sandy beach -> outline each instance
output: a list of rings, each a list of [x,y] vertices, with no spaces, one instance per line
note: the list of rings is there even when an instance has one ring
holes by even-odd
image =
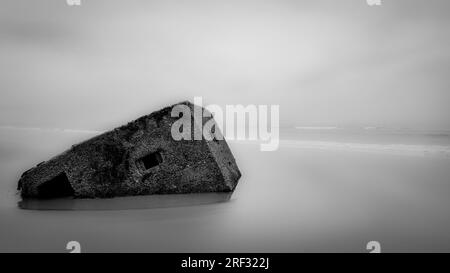
[[[92,200],[91,206],[76,200],[73,208],[62,206],[54,210],[20,209],[20,199],[15,189],[17,180],[22,172],[37,163],[94,134],[59,130],[17,129],[0,129],[0,232],[0,252],[66,252],[66,242],[73,240],[80,241],[83,252],[312,252],[367,252],[366,243],[373,240],[380,241],[383,252],[450,251],[450,218],[448,211],[450,204],[450,158],[447,153],[448,137],[422,137],[422,143],[413,144],[404,137],[407,149],[399,143],[389,143],[388,136],[371,135],[364,137],[353,134],[342,140],[332,133],[321,132],[321,136],[283,131],[279,150],[275,152],[260,152],[258,143],[236,142],[230,143],[243,175],[235,192],[230,198],[207,196],[167,196],[130,198],[118,201],[104,200]]]

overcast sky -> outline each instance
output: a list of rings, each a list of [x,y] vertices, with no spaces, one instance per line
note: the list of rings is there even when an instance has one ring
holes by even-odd
[[[167,105],[202,95],[206,104],[280,104],[281,126],[352,126],[369,125],[400,126],[427,129],[450,129],[450,1],[384,0],[382,7],[369,7],[365,0],[289,1],[194,1],[140,1],[82,0],[81,7],[70,7],[62,0],[2,0],[0,10],[0,126],[14,126],[100,130],[108,129]]]

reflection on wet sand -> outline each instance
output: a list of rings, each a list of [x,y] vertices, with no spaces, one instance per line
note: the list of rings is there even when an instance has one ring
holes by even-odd
[[[153,195],[143,196],[123,197],[119,197],[107,199],[81,199],[67,198],[47,199],[43,200],[39,199],[25,199],[18,202],[18,206],[22,209],[33,210],[117,210],[140,209],[163,208],[175,207],[192,206],[223,202],[230,200],[232,193],[196,193],[194,194],[175,194]]]
[[[87,200],[27,200],[18,206],[17,180],[26,167],[46,159],[63,146],[74,142],[73,134],[31,132],[27,134],[0,130],[0,252],[66,252],[67,241],[76,240],[83,244],[83,252],[366,252],[367,242],[375,240],[381,243],[383,252],[450,252],[450,215],[448,211],[450,204],[450,157],[428,152],[426,156],[413,156],[409,153],[393,153],[385,149],[359,149],[361,146],[343,145],[339,143],[363,143],[382,145],[393,143],[426,147],[430,145],[450,146],[448,137],[425,137],[420,141],[381,135],[332,135],[312,136],[294,135],[280,141],[280,148],[277,152],[261,153],[258,145],[245,142],[229,142],[244,176],[231,197],[227,194],[160,195]],[[315,141],[333,143],[323,148],[319,145],[308,145]]]

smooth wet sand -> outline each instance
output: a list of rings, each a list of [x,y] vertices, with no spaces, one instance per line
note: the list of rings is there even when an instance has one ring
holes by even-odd
[[[155,205],[155,198],[142,198],[137,201],[125,201],[127,208],[121,209],[121,201],[95,201],[98,207],[67,210],[32,210],[20,209],[18,205],[20,199],[16,194],[16,182],[22,171],[60,151],[75,141],[90,136],[56,132],[1,131],[0,139],[0,251],[31,252],[65,252],[66,243],[73,240],[80,241],[83,252],[207,252],[211,251],[218,252],[365,252],[366,242],[373,240],[380,241],[383,252],[412,251],[450,251],[450,158],[443,156],[414,156],[385,153],[373,153],[348,149],[318,149],[314,147],[294,146],[289,142],[282,142],[278,152],[260,152],[258,144],[244,143],[230,143],[243,175],[235,192],[228,201],[207,197],[183,197],[179,199],[159,197],[163,206]]]

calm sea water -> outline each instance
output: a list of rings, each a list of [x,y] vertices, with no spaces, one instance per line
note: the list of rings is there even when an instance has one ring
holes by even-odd
[[[102,200],[61,200],[44,203],[22,203],[15,188],[21,173],[32,166],[93,135],[72,131],[2,128],[0,135],[0,251],[66,252],[66,242],[74,240],[80,242],[83,252],[161,252],[309,252],[366,252],[367,241],[380,241],[383,252],[411,251],[450,251],[450,156],[450,137],[444,132],[413,132],[409,131],[360,129],[356,130],[298,128],[282,130],[280,148],[275,152],[260,152],[258,142],[229,142],[243,175],[233,195],[213,194],[132,197]]]

